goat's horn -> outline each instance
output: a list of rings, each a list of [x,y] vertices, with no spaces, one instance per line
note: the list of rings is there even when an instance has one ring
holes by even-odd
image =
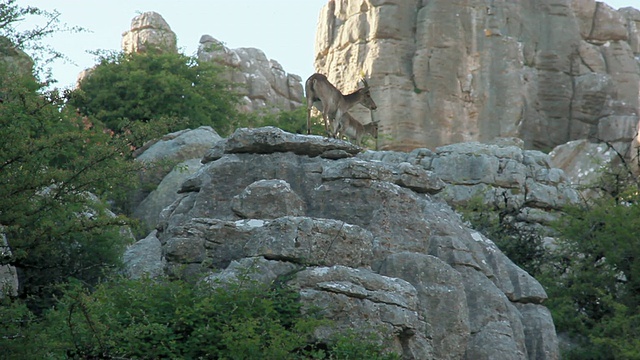
[[[361,79],[363,84],[365,88],[369,88],[369,85],[366,79],[367,78],[362,77],[362,79]]]

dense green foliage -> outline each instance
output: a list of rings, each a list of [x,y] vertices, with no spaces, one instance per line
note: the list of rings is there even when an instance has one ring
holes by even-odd
[[[151,122],[155,123],[170,121],[168,132],[205,125],[211,126],[222,135],[226,135],[233,130],[232,124],[237,115],[236,107],[238,95],[232,91],[232,86],[219,75],[222,70],[220,66],[212,62],[199,62],[194,58],[180,54],[155,50],[150,50],[143,53],[124,54],[120,53],[102,56],[100,62],[82,82],[79,88],[71,94],[70,104],[78,109],[80,113],[103,122],[107,127],[119,133],[131,122]]]
[[[194,285],[177,281],[170,282],[121,280],[108,282],[99,286],[91,293],[77,283],[68,284],[58,304],[47,313],[43,321],[36,322],[26,309],[15,303],[0,307],[0,316],[17,320],[0,324],[0,347],[7,359],[36,358],[61,359],[117,359],[121,358],[150,359],[168,358],[183,359],[352,359],[390,360],[399,359],[398,355],[385,353],[380,345],[375,345],[378,339],[362,338],[352,334],[340,335],[326,344],[310,343],[314,329],[331,324],[310,313],[303,316],[298,293],[280,285],[260,285],[244,278],[237,282],[215,287]]]
[[[46,306],[52,295],[54,285],[74,277],[90,284],[96,282],[105,271],[116,267],[126,240],[119,232],[126,219],[110,214],[102,199],[115,197],[129,185],[136,166],[129,159],[128,138],[109,135],[100,125],[80,116],[65,106],[63,97],[54,91],[43,91],[44,84],[37,81],[24,54],[5,40],[0,51],[7,56],[0,63],[0,87],[2,98],[0,107],[0,225],[11,247],[11,253],[6,253],[0,263],[15,265],[19,271],[22,297],[30,299],[30,306],[39,307]],[[10,1],[8,7],[0,8],[0,17],[22,16]]]
[[[11,245],[12,255],[3,259],[1,263],[9,263],[19,268],[25,296],[47,292],[48,286],[72,276],[91,282],[100,277],[105,266],[114,266],[125,243],[119,232],[124,219],[112,215],[100,200],[125,188],[134,169],[134,164],[125,159],[129,149],[124,139],[112,137],[96,126],[63,108],[55,94],[42,95],[35,92],[37,85],[29,76],[6,76],[0,80],[7,90],[0,111],[0,181],[0,223]]]
[[[518,225],[515,220],[519,210],[505,206],[486,206],[477,198],[461,211],[472,226],[494,240],[500,249],[513,261],[538,279],[547,291],[549,298],[544,304],[551,310],[557,330],[573,345],[564,350],[563,359],[640,359],[640,236],[640,200],[636,186],[629,192],[616,190],[613,197],[605,195],[600,199],[591,201],[587,204],[564,209],[564,214],[554,228],[555,246],[546,249],[542,242],[543,233]]]
[[[618,201],[614,198],[603,198],[584,206],[566,209],[567,215],[557,227],[560,234],[558,248],[554,253],[555,259],[542,280],[548,290],[550,298],[547,304],[552,311],[558,330],[572,335],[577,347],[565,355],[569,359],[640,359],[640,236],[640,203],[635,189],[629,196],[623,196],[627,201]]]

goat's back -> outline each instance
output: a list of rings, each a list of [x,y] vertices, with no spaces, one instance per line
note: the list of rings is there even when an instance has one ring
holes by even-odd
[[[305,93],[308,100],[311,96],[313,101],[322,100],[318,97],[320,92],[321,94],[323,91],[322,87],[332,92],[335,91],[340,92],[334,85],[330,83],[328,79],[325,75],[318,73],[314,73],[306,80],[305,85]]]

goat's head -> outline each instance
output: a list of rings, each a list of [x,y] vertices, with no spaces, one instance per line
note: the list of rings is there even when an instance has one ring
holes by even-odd
[[[373,100],[371,96],[369,84],[365,78],[362,78],[361,81],[362,81],[363,87],[359,90],[362,94],[362,99],[360,103],[371,110],[376,110],[377,106]]]
[[[369,129],[369,133],[376,139],[378,139],[379,122],[377,121],[376,121],[368,124]]]

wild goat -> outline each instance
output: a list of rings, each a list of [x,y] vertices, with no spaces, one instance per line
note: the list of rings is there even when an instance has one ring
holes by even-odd
[[[314,106],[323,113],[325,132],[332,137],[336,137],[341,125],[341,121],[345,113],[351,108],[359,103],[371,110],[375,110],[377,107],[371,96],[369,86],[365,78],[362,79],[363,87],[350,94],[344,95],[333,85],[329,82],[326,76],[318,73],[314,73],[305,81],[305,89],[307,104],[307,134],[311,134],[311,127],[310,114],[312,106]],[[329,131],[329,123],[332,127],[331,134]]]
[[[370,122],[366,124],[362,124],[359,120],[355,119],[351,114],[345,113],[342,118],[342,126],[339,130],[340,134],[348,137],[351,141],[355,141],[355,145],[361,146],[362,142],[362,138],[368,133],[376,139],[376,151],[377,147],[378,130],[379,122]]]

